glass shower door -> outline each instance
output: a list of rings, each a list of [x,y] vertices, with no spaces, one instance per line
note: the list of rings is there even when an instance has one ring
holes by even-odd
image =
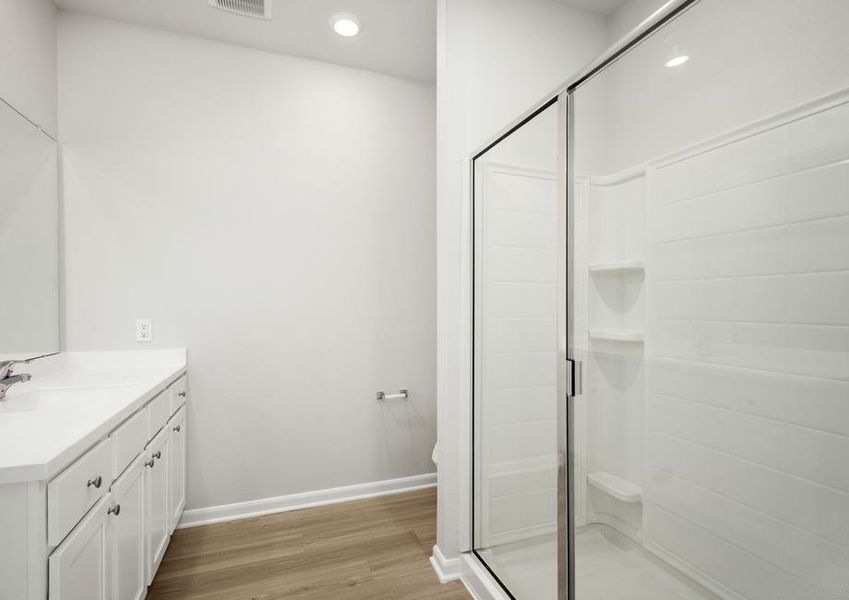
[[[574,403],[575,589],[577,600],[644,599],[846,600],[849,592],[849,270],[849,10],[843,0],[701,0],[572,92],[574,132],[572,207],[574,240],[572,295],[575,307],[569,347],[585,359],[584,393]]]
[[[561,254],[565,199],[558,191],[558,167],[561,157],[558,147],[558,105],[555,101],[474,160],[474,341],[473,380],[474,384],[473,539],[475,552],[496,579],[518,600],[551,600],[564,597],[558,594],[558,568],[567,558],[558,552],[558,477],[563,478],[560,457],[566,440],[558,428],[558,357],[566,341],[558,339],[558,310],[565,290]]]

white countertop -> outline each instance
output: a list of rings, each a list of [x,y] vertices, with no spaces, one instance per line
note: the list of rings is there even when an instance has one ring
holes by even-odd
[[[29,373],[33,376],[30,382],[17,384],[10,389],[5,400],[0,402],[0,484],[48,480],[58,473],[186,371],[186,350],[165,350],[64,353],[18,366],[15,373]]]

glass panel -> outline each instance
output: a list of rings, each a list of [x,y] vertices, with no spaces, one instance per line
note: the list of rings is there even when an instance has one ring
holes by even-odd
[[[576,401],[575,452],[576,591],[578,600],[602,598],[797,600],[849,598],[849,281],[849,21],[849,4],[843,0],[702,0],[575,92],[575,318],[570,345],[585,358],[585,395]]]
[[[58,187],[56,143],[6,104],[0,100],[0,288],[2,292],[2,309],[0,313],[0,360],[31,358],[59,350],[58,250]]]
[[[478,555],[516,599],[541,600],[557,598],[557,427],[556,410],[557,376],[558,216],[563,213],[558,204],[557,106],[550,106],[475,162],[474,227],[474,327],[475,487],[474,544]]]

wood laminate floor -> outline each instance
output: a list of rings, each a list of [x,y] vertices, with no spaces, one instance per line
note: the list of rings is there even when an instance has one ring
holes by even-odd
[[[436,514],[436,490],[420,491],[175,531],[148,595],[148,600],[252,600],[291,599],[303,600],[412,599],[467,600],[470,596],[460,582],[440,584],[428,560],[435,542]]]

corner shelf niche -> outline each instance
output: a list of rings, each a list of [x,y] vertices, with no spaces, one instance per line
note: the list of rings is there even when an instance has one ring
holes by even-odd
[[[628,343],[640,343],[644,342],[642,297],[645,280],[645,261],[641,258],[623,258],[618,260],[589,263],[588,268],[591,281],[589,339]]]
[[[644,519],[645,427],[645,365],[651,342],[646,323],[646,303],[650,268],[646,232],[648,177],[642,167],[612,177],[596,178],[591,182],[587,204],[587,249],[581,268],[587,291],[586,335],[587,343],[587,380],[592,382],[586,406],[586,439],[582,478],[587,522],[604,524],[612,527],[636,543],[641,543]]]

